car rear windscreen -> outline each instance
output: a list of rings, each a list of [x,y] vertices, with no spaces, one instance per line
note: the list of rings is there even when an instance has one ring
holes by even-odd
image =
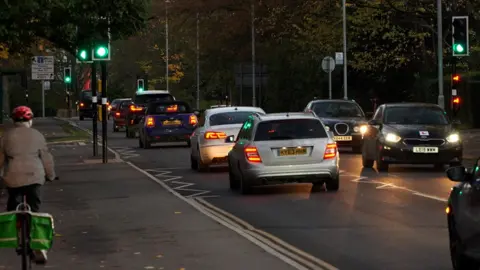
[[[247,111],[232,111],[230,112],[226,112],[218,113],[214,114],[209,117],[210,126],[226,125],[239,124],[243,124],[248,118],[248,117],[257,112]]]
[[[146,94],[142,95],[137,95],[135,98],[135,103],[138,104],[145,104],[155,102],[162,102],[174,101],[174,99],[172,95],[168,94]]]
[[[258,126],[255,135],[255,141],[262,141],[285,140],[303,139],[307,139],[328,138],[327,134],[323,126],[319,120],[313,119],[289,119],[287,120],[276,120],[261,122]]]
[[[190,107],[187,103],[183,102],[171,102],[167,103],[158,103],[150,104],[148,108],[148,114],[169,114],[188,113],[192,113],[192,111]]]
[[[92,100],[92,92],[90,91],[82,91],[80,94],[80,100]]]

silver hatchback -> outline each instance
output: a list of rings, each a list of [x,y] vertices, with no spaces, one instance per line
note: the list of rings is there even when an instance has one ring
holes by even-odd
[[[337,191],[339,187],[339,156],[337,146],[331,134],[327,132],[322,122],[311,113],[279,113],[262,115],[254,114],[244,123],[236,138],[232,135],[226,138],[226,142],[235,142],[234,146],[228,155],[230,189],[239,189],[242,194],[248,194],[254,186],[259,186],[292,182],[307,182],[313,184],[312,191],[322,190],[324,183],[328,191]]]

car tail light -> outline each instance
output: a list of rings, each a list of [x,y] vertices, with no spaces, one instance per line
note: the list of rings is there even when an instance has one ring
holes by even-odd
[[[244,151],[245,155],[248,161],[254,163],[261,163],[262,161],[257,149],[255,146],[249,146],[244,149]]]
[[[148,115],[146,122],[146,126],[149,127],[153,127],[155,126],[155,122],[153,117],[149,116]]]
[[[80,103],[80,107],[84,107],[84,103]]]
[[[116,117],[120,117],[120,113],[118,112],[116,112],[115,115]]]
[[[208,131],[210,132],[206,132],[204,137],[206,138],[204,139],[224,139],[228,136],[223,132],[214,132]]]
[[[327,144],[324,155],[324,159],[331,159],[335,157],[336,157],[337,153],[337,147],[336,143],[331,143]]]
[[[178,106],[176,105],[172,105],[166,108],[167,112],[177,112],[178,110]]]
[[[198,122],[197,117],[194,115],[190,115],[189,120],[189,124],[192,125],[196,125]]]
[[[140,107],[134,106],[136,105],[131,105],[130,107],[130,111],[142,111],[142,108]]]

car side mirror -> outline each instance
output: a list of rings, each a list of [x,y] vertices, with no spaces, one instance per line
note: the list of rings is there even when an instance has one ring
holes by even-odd
[[[196,110],[193,112],[194,114],[195,115],[198,117],[200,114],[201,113],[197,110]]]
[[[366,112],[365,115],[367,119],[371,119],[373,117],[374,113],[372,112]]]
[[[231,143],[235,142],[235,136],[233,135],[229,135],[231,136],[226,137],[225,142],[227,143]]]
[[[450,167],[446,172],[448,178],[452,181],[457,182],[461,182],[465,181],[468,174],[466,168],[463,166],[456,166],[454,167]]]

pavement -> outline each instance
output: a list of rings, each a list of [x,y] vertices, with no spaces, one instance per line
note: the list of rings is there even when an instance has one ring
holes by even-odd
[[[372,169],[363,169],[361,165],[361,156],[341,150],[341,181],[340,190],[336,193],[310,193],[310,184],[295,184],[257,189],[255,194],[244,196],[231,192],[228,186],[228,174],[226,168],[213,168],[204,174],[193,171],[189,168],[189,148],[184,144],[162,144],[151,149],[139,149],[137,139],[126,139],[124,132],[113,133],[110,122],[108,125],[109,147],[118,153],[121,158],[148,172],[167,185],[171,189],[188,199],[192,199],[232,216],[241,223],[268,236],[282,241],[332,267],[327,269],[357,270],[359,269],[380,270],[432,269],[433,270],[452,269],[449,257],[447,226],[445,212],[446,199],[453,184],[447,179],[444,172],[423,166],[392,166],[388,173],[380,173]],[[465,145],[465,163],[471,163],[480,153],[480,131],[462,132]],[[87,129],[91,128],[91,122],[74,120],[81,127]]]
[[[113,153],[108,153],[109,163],[101,165],[101,160],[92,156],[92,143],[66,142],[51,144],[50,148],[55,158],[57,173],[61,179],[44,185],[42,211],[52,214],[55,219],[55,241],[53,249],[49,254],[49,264],[44,268],[77,270],[96,269],[176,269],[222,270],[269,269],[287,270],[296,269],[268,252],[268,248],[261,248],[230,229],[197,210],[194,203],[177,197],[161,186],[155,178],[121,160]],[[0,269],[20,269],[20,258],[11,250],[0,250]],[[57,130],[55,120],[47,119],[37,123],[36,127],[44,134]],[[0,204],[5,205],[6,197],[4,193],[0,198]],[[43,268],[34,265],[34,269]]]

